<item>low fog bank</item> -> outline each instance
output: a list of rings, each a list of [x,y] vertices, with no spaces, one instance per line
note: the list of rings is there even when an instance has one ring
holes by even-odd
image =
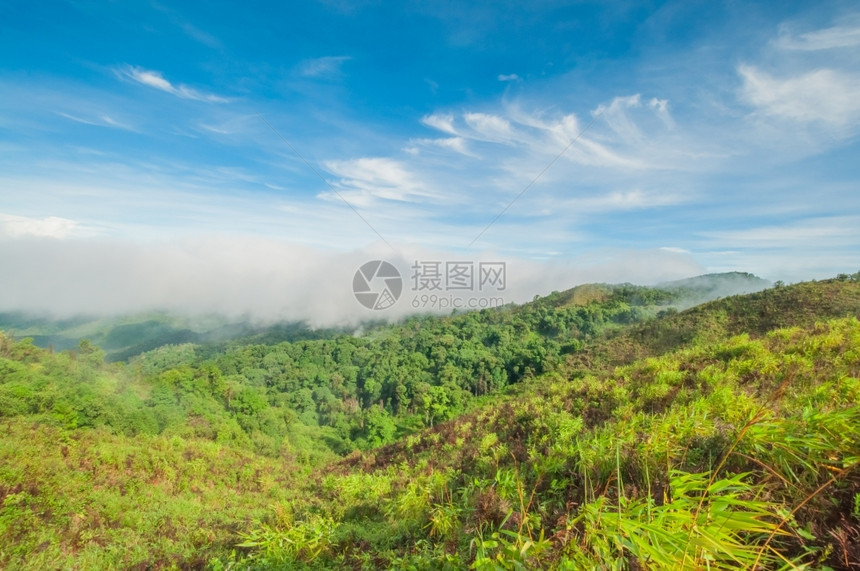
[[[672,305],[680,310],[687,309],[714,299],[758,292],[773,286],[773,283],[752,274],[741,272],[729,272],[725,273],[705,275],[679,280],[657,284],[657,287],[671,291],[680,291],[686,295]]]
[[[463,309],[529,301],[536,296],[590,282],[653,284],[699,275],[705,271],[690,255],[666,250],[603,251],[572,260],[544,262],[499,256],[487,251],[476,255],[434,251],[408,245],[375,244],[352,251],[325,250],[263,238],[216,236],[158,244],[141,244],[103,240],[68,240],[34,239],[0,240],[0,311],[36,313],[60,319],[79,315],[106,316],[153,311],[164,311],[186,316],[218,314],[235,321],[246,320],[259,325],[303,321],[312,327],[348,327],[370,320],[395,320],[414,312],[450,313],[457,302]],[[353,279],[359,266],[371,260],[385,260],[396,266],[402,277],[402,294],[392,307],[381,310],[365,309],[353,294]],[[471,289],[446,290],[444,280],[447,261],[472,267],[474,283]],[[505,288],[489,284],[479,285],[479,264],[505,262]],[[441,290],[420,289],[420,282],[434,266],[441,270]]]

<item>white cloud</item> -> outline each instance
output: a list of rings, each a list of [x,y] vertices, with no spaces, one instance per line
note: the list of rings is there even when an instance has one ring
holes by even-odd
[[[189,23],[184,23],[180,26],[186,34],[202,44],[214,49],[219,49],[222,47],[221,43],[217,38]]]
[[[301,75],[306,77],[321,78],[330,78],[337,77],[341,72],[343,64],[352,59],[350,56],[327,56],[306,60],[299,65],[298,70]]]
[[[430,127],[453,135],[459,134],[454,126],[454,116],[450,114],[431,114],[433,115],[426,116],[421,119],[422,123]]]
[[[229,135],[233,134],[233,131],[225,129],[222,127],[218,127],[201,123],[199,123],[198,126],[199,128],[208,132],[213,133],[219,135]]]
[[[133,68],[128,72],[131,78],[145,85],[168,92],[174,92],[175,90],[171,83],[164,79],[159,72],[150,71],[137,68]]]
[[[860,45],[860,25],[854,22],[849,24],[839,25],[796,35],[784,29],[775,43],[777,47],[789,50],[814,51],[853,47]]]
[[[354,206],[367,207],[381,199],[402,202],[422,202],[436,197],[436,194],[428,189],[427,185],[401,162],[388,158],[369,157],[343,161],[329,161],[325,163],[326,169],[340,178],[334,184],[340,195]],[[324,192],[321,197],[331,200],[341,200],[331,192]]]
[[[466,111],[457,116],[449,113],[435,113],[423,118],[421,123],[467,142],[472,140],[477,148],[469,148],[469,152],[477,157],[493,156],[496,161],[501,152],[497,149],[485,153],[478,145],[504,145],[517,148],[511,158],[515,169],[520,169],[519,157],[535,161],[529,171],[537,170],[570,145],[564,155],[565,159],[582,165],[642,169],[668,168],[680,153],[689,153],[689,147],[668,148],[658,143],[654,135],[660,135],[659,129],[672,130],[675,125],[670,113],[668,100],[652,98],[644,111],[651,118],[657,117],[662,124],[657,124],[652,120],[647,132],[639,128],[629,110],[642,108],[641,96],[637,94],[631,96],[617,97],[607,104],[601,104],[592,111],[592,115],[603,120],[609,130],[602,133],[593,125],[588,133],[583,133],[584,127],[575,114],[547,116],[542,111],[526,111],[518,106],[508,105],[500,112]],[[462,127],[457,127],[458,119],[462,119]],[[641,155],[650,153],[646,161]],[[642,144],[648,138],[648,146]],[[451,147],[459,152],[459,147]]]
[[[647,193],[638,188],[630,191],[613,191],[597,197],[580,199],[572,201],[573,206],[579,209],[589,211],[609,211],[643,209],[676,204],[683,201],[680,196],[668,193]]]
[[[781,225],[773,225],[737,230],[702,232],[701,235],[713,240],[723,248],[742,248],[746,249],[771,248],[798,250],[813,250],[823,252],[831,248],[856,246],[860,224],[860,216],[834,216],[807,219]]]
[[[478,157],[468,150],[465,139],[461,137],[450,137],[448,138],[436,139],[432,140],[432,143],[438,146],[451,149],[461,154],[473,157]]]
[[[175,85],[163,77],[161,73],[157,71],[148,70],[133,66],[124,66],[116,71],[121,77],[125,77],[143,85],[175,95],[181,98],[205,102],[222,103],[228,102],[229,99],[219,96],[198,91],[185,85]]]
[[[102,115],[100,118],[105,124],[110,126],[128,130],[131,130],[131,127],[120,122],[107,115]]]
[[[690,199],[676,192],[658,191],[648,191],[638,188],[629,190],[615,190],[572,197],[559,193],[539,193],[529,199],[534,208],[521,208],[521,214],[532,213],[551,219],[562,219],[571,224],[579,225],[593,221],[596,215],[606,214],[611,215],[618,213],[677,205],[686,202]]]
[[[647,105],[653,109],[654,109],[660,119],[668,129],[672,129],[676,126],[669,110],[669,103],[667,99],[652,98]]]
[[[522,79],[515,73],[511,74],[502,74],[498,75],[497,80],[504,82],[514,82],[519,81]]]
[[[615,97],[609,105],[600,104],[592,113],[593,116],[599,117],[606,122],[609,126],[621,139],[624,143],[634,143],[639,142],[643,139],[643,135],[639,129],[629,116],[627,110],[633,108],[641,107],[641,98],[639,94],[635,94],[630,96]]]
[[[103,114],[94,118],[85,118],[65,112],[58,112],[57,114],[72,121],[93,126],[103,126],[117,128],[125,130],[134,131],[134,128],[122,122],[116,120],[109,115]]]
[[[514,134],[509,121],[502,117],[490,114],[476,112],[464,113],[464,119],[467,125],[473,130],[475,138],[480,138],[498,142],[505,142],[514,138]]]
[[[548,143],[560,150],[581,134],[581,125],[575,114],[568,114],[547,118],[540,112],[526,111],[518,107],[512,107],[507,110],[510,120],[519,126],[526,127],[526,130],[520,129],[520,133],[527,131],[532,132],[531,145],[542,146]],[[524,140],[520,142],[528,142]]]
[[[77,221],[61,217],[51,216],[44,218],[33,218],[0,213],[0,237],[4,236],[12,238],[35,237],[62,239],[86,233]]]
[[[620,153],[615,151],[608,146],[587,138],[583,136],[578,138],[565,155],[565,158],[581,164],[593,166],[626,168],[627,169],[644,169],[649,168],[649,164],[635,157],[627,157]]]
[[[850,127],[860,122],[860,76],[831,69],[821,69],[786,78],[776,78],[750,65],[742,65],[737,69],[743,80],[741,98],[764,114],[800,122],[821,122],[833,127]]]
[[[218,39],[194,25],[189,21],[184,18],[176,11],[154,1],[151,6],[156,10],[166,15],[173,25],[177,26],[187,35],[202,44],[210,48],[219,49],[222,47],[221,43]]]
[[[456,137],[435,138],[431,139],[427,138],[415,139],[410,140],[410,144],[404,149],[410,154],[415,155],[419,154],[418,146],[432,146],[448,150],[452,150],[462,155],[474,158],[479,158],[478,155],[470,151],[464,138],[458,136]]]

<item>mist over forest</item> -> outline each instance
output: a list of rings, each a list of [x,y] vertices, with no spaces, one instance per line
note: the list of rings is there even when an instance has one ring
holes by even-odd
[[[411,266],[417,261],[444,261],[461,259],[448,253],[418,248],[389,249],[382,244],[351,252],[333,252],[260,238],[222,237],[214,239],[146,246],[98,241],[59,242],[46,240],[0,241],[0,262],[6,270],[0,276],[0,311],[22,311],[62,318],[80,315],[112,316],[145,311],[164,311],[185,315],[219,314],[229,319],[271,324],[280,321],[305,321],[312,327],[355,326],[367,319],[398,319],[417,310],[409,302],[420,292],[413,287]],[[701,274],[703,269],[690,255],[662,250],[635,252],[606,252],[606,258],[553,263],[499,256],[487,252],[467,258],[471,262],[505,262],[508,281],[505,290],[497,293],[504,303],[518,303],[581,283],[620,283],[652,284]],[[398,268],[404,282],[403,300],[386,312],[372,312],[357,303],[352,292],[353,275],[362,264],[373,259],[387,259]],[[464,293],[470,297],[490,295],[475,288]]]

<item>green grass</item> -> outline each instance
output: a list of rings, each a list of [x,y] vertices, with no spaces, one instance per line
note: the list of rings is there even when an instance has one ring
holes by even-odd
[[[213,555],[231,551],[238,533],[268,512],[270,506],[287,499],[301,471],[290,464],[210,442],[176,437],[118,436],[102,430],[66,431],[23,419],[0,420],[0,567],[10,569],[42,569],[175,568],[205,565]]]

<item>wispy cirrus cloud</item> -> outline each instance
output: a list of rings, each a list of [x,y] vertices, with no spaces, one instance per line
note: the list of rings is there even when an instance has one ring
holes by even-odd
[[[466,124],[471,130],[473,138],[481,139],[493,142],[510,142],[517,138],[511,124],[506,118],[496,115],[479,112],[467,112],[462,116]]]
[[[606,166],[634,169],[666,168],[678,152],[662,148],[662,158],[645,160],[642,155],[649,148],[653,148],[661,134],[657,129],[671,130],[675,127],[667,99],[652,98],[643,106],[640,94],[629,96],[614,97],[610,102],[601,104],[591,111],[592,118],[604,126],[602,133],[593,125],[588,133],[583,133],[587,125],[573,113],[561,114],[550,114],[540,110],[527,110],[518,105],[509,104],[494,112],[471,110],[457,114],[440,112],[424,116],[421,121],[426,126],[452,136],[458,140],[455,150],[462,153],[468,141],[495,151],[485,153],[478,149],[469,148],[469,154],[474,156],[499,157],[499,144],[509,148],[514,159],[519,156],[534,161],[533,170],[567,148],[563,158],[567,161],[590,166]],[[647,124],[647,133],[639,123],[644,119]],[[651,124],[658,118],[657,126]]]
[[[340,161],[329,161],[325,163],[326,169],[339,178],[332,184],[341,196],[337,197],[333,192],[323,192],[320,197],[329,200],[338,200],[344,199],[354,206],[367,207],[381,200],[403,202],[423,202],[439,199],[438,194],[431,189],[427,182],[417,175],[405,163],[390,158],[371,157]]]
[[[592,116],[601,118],[618,137],[625,143],[640,143],[643,139],[643,135],[639,128],[629,115],[628,110],[636,108],[641,108],[641,94],[635,94],[630,96],[622,96],[616,97],[608,104],[601,104],[592,112]]]
[[[436,113],[423,117],[421,121],[425,125],[432,128],[457,137],[478,141],[496,143],[507,143],[524,140],[522,136],[515,133],[511,121],[507,118],[497,114],[478,111],[465,111],[457,117],[449,113]]]
[[[465,139],[461,137],[443,137],[441,138],[424,138],[412,139],[404,150],[411,155],[416,155],[420,153],[420,148],[434,147],[444,150],[451,150],[468,157],[477,158],[481,157],[470,150]]]
[[[335,78],[341,75],[343,64],[352,59],[352,56],[324,56],[303,61],[298,67],[299,74],[305,77],[329,79]]]
[[[182,30],[184,34],[193,39],[201,44],[213,49],[221,49],[222,45],[219,39],[211,34],[204,31],[192,23],[175,10],[163,5],[157,1],[150,2],[152,8],[166,15],[170,22]]]
[[[675,122],[671,115],[670,110],[669,101],[666,99],[659,99],[655,97],[648,102],[648,106],[655,110],[658,116],[665,126],[671,129],[675,127]]]
[[[782,223],[776,219],[767,224],[755,223],[743,228],[699,232],[700,240],[692,243],[699,259],[714,271],[750,271],[771,279],[798,280],[833,277],[835,268],[852,272],[857,270],[857,229],[860,225],[860,219],[857,215],[812,216]]]
[[[162,73],[158,71],[144,69],[136,66],[127,65],[116,69],[116,73],[122,78],[129,79],[143,85],[186,99],[211,103],[226,103],[230,101],[228,98],[209,93],[203,92],[182,84],[175,85],[163,77]]]
[[[738,93],[738,101],[753,108],[757,126],[763,125],[772,131],[772,138],[776,141],[795,138],[802,139],[801,147],[817,149],[822,145],[832,145],[834,139],[846,139],[860,133],[860,61],[856,47],[860,44],[860,14],[842,17],[833,26],[797,33],[790,24],[783,25],[777,38],[770,43],[769,57],[758,63],[743,62],[736,70],[741,83]],[[794,137],[785,137],[790,131]]]
[[[741,65],[738,70],[743,82],[740,95],[742,100],[751,105],[763,114],[801,122],[820,122],[833,127],[850,127],[860,124],[860,74],[831,69],[818,69],[786,77],[776,77],[752,65]]]
[[[860,18],[854,17],[847,22],[826,28],[798,34],[794,33],[784,26],[778,38],[773,42],[777,47],[788,50],[811,51],[827,50],[837,48],[848,48],[860,45]]]
[[[454,124],[455,119],[453,114],[441,113],[433,113],[422,118],[421,122],[427,126],[439,130],[448,134],[454,135],[458,134]]]
[[[747,249],[772,248],[785,250],[808,249],[818,250],[823,252],[831,248],[837,248],[856,245],[857,239],[857,230],[860,226],[860,216],[830,216],[828,217],[813,217],[787,223],[724,231],[702,232],[703,236],[714,240],[723,247]]]
[[[677,204],[685,201],[684,197],[677,193],[663,191],[663,192],[652,191],[648,192],[638,188],[628,190],[615,190],[594,196],[578,198],[559,202],[558,208],[585,214],[595,212],[607,212],[644,209]]]
[[[64,112],[57,112],[57,114],[65,118],[78,123],[95,126],[99,126],[115,128],[131,131],[135,131],[135,128],[123,122],[117,120],[106,114],[103,114],[96,117],[88,118],[82,117]]]

